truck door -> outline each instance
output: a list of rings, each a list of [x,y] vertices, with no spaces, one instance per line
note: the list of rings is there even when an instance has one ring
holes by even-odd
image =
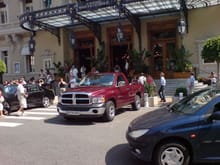
[[[129,98],[129,88],[128,83],[122,75],[119,75],[117,79],[117,90],[118,94],[117,97],[118,105],[120,106],[127,105]]]

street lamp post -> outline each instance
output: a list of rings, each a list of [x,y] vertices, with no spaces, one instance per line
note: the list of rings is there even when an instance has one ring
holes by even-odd
[[[181,11],[180,15],[180,19],[178,25],[178,31],[180,35],[181,39],[181,47],[183,47],[183,37],[186,32],[186,24],[183,12]]]
[[[122,31],[121,25],[119,24],[117,28],[117,33],[116,34],[118,42],[121,42],[123,39],[124,35]]]
[[[32,54],[34,53],[35,49],[36,42],[35,41],[33,37],[32,35],[29,41],[29,49]]]
[[[69,40],[70,38],[70,43],[72,47],[74,47],[76,43],[76,38],[74,32],[72,32],[71,31],[70,36]]]

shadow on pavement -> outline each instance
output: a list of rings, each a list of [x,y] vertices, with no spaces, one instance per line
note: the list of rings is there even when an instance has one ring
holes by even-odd
[[[86,125],[93,125],[97,123],[106,123],[101,117],[99,118],[79,118],[65,119],[62,116],[58,115],[58,116],[44,120],[45,123],[55,124],[64,125],[83,125],[81,126]],[[116,116],[114,117],[116,117],[121,114],[125,113],[125,112],[130,110],[130,108],[122,108],[116,111]]]
[[[85,126],[92,125],[96,124],[97,121],[95,121],[99,119],[69,119],[67,120],[65,119],[61,116],[58,116],[44,120],[45,123],[53,124],[62,125],[72,126],[73,125],[78,125]]]
[[[128,144],[120,144],[116,146],[115,146],[109,150],[106,154],[105,159],[106,165],[153,165],[151,164],[137,159],[130,153],[129,146]]]

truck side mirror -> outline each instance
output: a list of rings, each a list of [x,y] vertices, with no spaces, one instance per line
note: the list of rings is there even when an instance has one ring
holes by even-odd
[[[118,87],[125,86],[125,81],[119,81],[118,83]]]

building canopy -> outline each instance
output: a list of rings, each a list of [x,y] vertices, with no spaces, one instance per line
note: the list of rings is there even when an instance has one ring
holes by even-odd
[[[80,1],[62,6],[52,8],[48,8],[43,10],[28,12],[24,14],[19,17],[21,27],[29,31],[46,30],[54,34],[59,37],[59,28],[64,28],[72,27],[80,25],[84,25],[88,27],[92,31],[100,41],[101,36],[100,23],[112,21],[122,19],[127,19],[133,24],[138,34],[140,30],[140,19],[145,18],[166,15],[178,15],[182,11],[187,19],[187,11],[191,9],[212,6],[220,4],[220,0],[87,0],[85,1]]]

